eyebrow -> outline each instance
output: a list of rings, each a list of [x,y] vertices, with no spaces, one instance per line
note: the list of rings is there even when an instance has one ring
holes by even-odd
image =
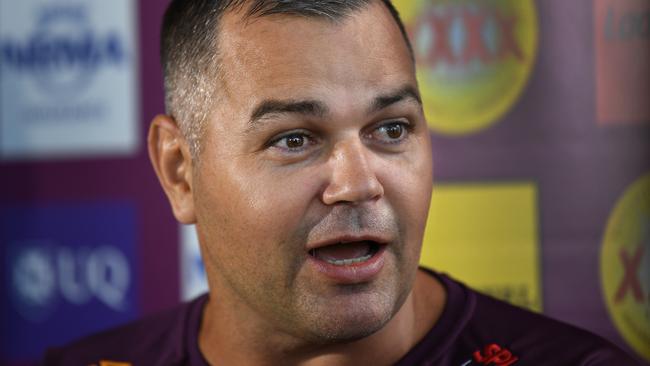
[[[262,102],[254,109],[251,115],[249,124],[252,129],[261,120],[273,114],[299,114],[308,116],[323,117],[328,114],[329,109],[323,102],[316,100],[278,100],[270,99]],[[393,92],[377,96],[372,102],[367,112],[370,113],[376,113],[397,103],[410,100],[421,106],[422,102],[419,93],[415,87],[408,85]]]
[[[295,113],[305,115],[309,115],[321,117],[328,113],[328,107],[323,103],[316,100],[305,100],[301,101],[291,100],[265,100],[256,107],[251,115],[250,124],[253,125],[260,120],[272,114],[282,114]]]
[[[415,102],[421,106],[422,104],[421,98],[416,88],[410,85],[407,85],[396,91],[385,95],[381,95],[376,98],[373,102],[369,111],[371,113],[375,113],[392,105],[404,101],[410,100]]]

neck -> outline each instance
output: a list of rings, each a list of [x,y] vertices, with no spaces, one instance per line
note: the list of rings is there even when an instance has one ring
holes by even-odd
[[[199,348],[210,364],[257,365],[275,365],[279,364],[309,366],[332,365],[356,365],[360,364],[389,365],[393,364],[403,357],[434,325],[442,312],[446,299],[445,290],[438,280],[419,270],[413,288],[404,303],[392,319],[381,329],[368,337],[352,342],[314,345],[305,343],[274,331],[261,322],[251,322],[250,318],[243,321],[237,320],[226,302],[210,300],[205,308],[199,336]]]

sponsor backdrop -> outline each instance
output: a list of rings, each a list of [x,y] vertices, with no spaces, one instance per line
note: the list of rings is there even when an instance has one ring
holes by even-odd
[[[435,185],[424,243],[422,264],[450,274],[489,294],[601,334],[650,366],[650,0],[395,0],[412,38],[433,146]],[[161,72],[158,59],[158,32],[166,1],[0,0],[0,209],[1,365],[31,365],[46,348],[163,309],[203,292],[206,285],[194,228],[177,225],[147,160],[144,138],[150,119],[164,110]]]

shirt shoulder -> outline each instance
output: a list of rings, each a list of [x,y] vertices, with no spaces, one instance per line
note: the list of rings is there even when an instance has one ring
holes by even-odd
[[[617,347],[599,336],[582,329],[512,305],[475,291],[449,277],[428,271],[447,289],[447,302],[440,318],[428,333],[397,365],[484,366],[493,365],[502,366],[545,365],[563,366],[640,365],[637,361]]]
[[[497,355],[512,355],[512,359],[517,358],[520,365],[576,365],[580,366],[615,365],[640,365],[633,358],[613,344],[601,337],[590,332],[560,321],[509,304],[480,293],[474,293],[476,304],[472,318],[461,335],[461,343],[472,344],[471,339],[480,339],[482,344],[476,345],[472,355],[473,362],[479,366],[478,359],[486,360]]]
[[[197,339],[198,325],[202,308],[207,299],[207,295],[203,295],[188,303],[182,304],[174,308],[158,314],[143,318],[134,322],[89,336],[62,347],[49,349],[45,354],[42,365],[46,366],[67,365],[94,365],[98,366],[107,365],[125,366],[130,365],[179,365],[186,364],[189,357],[188,352],[188,339]]]

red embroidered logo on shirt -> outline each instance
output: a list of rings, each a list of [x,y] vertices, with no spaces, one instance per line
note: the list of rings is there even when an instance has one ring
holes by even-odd
[[[473,357],[475,361],[481,364],[486,366],[490,365],[501,366],[508,366],[512,365],[517,362],[519,358],[513,355],[511,351],[498,345],[493,343],[485,346],[482,353],[479,349],[473,353]]]

